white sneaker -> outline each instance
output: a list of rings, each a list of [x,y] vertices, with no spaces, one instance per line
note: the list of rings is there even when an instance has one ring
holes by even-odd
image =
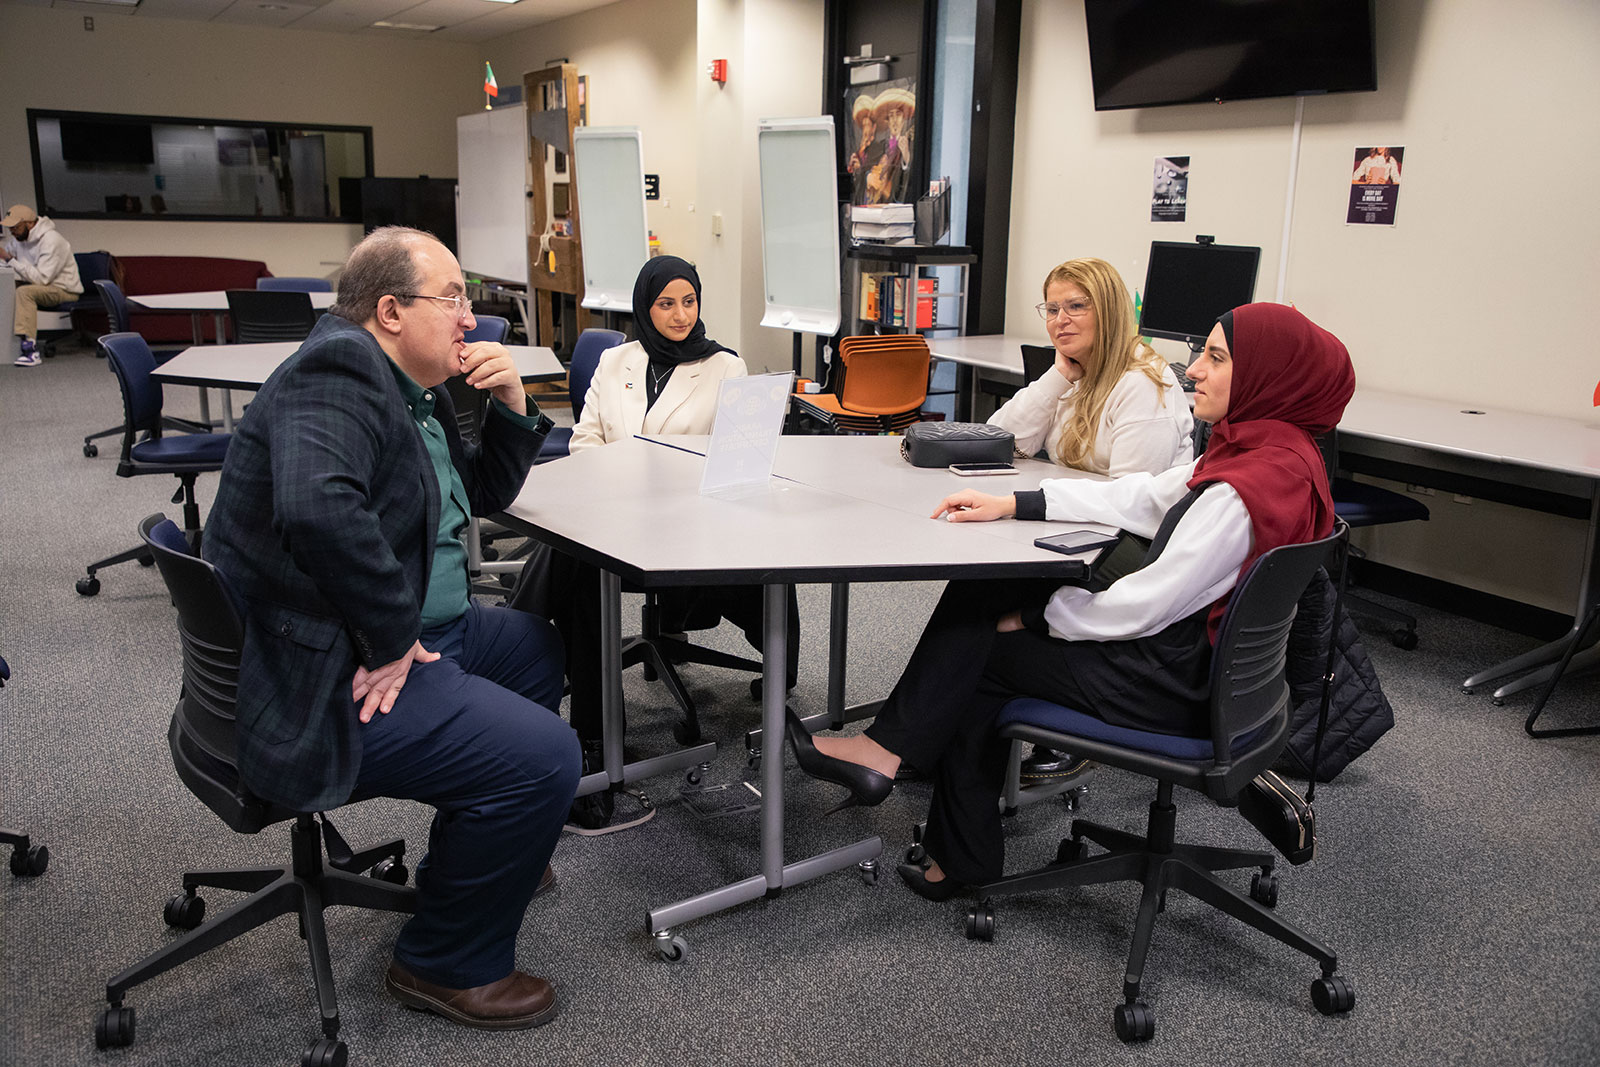
[[[37,350],[22,353],[18,358],[14,360],[14,366],[25,367],[37,366],[41,364],[42,360]]]

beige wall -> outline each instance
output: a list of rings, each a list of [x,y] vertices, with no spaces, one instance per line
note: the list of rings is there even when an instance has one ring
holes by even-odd
[[[34,200],[25,111],[28,107],[209,118],[372,126],[377,175],[455,177],[455,116],[481,105],[482,55],[470,45],[143,18],[109,13],[95,19],[96,30],[84,32],[81,14],[0,4],[6,40],[28,40],[29,61],[0,64],[0,184],[7,202]],[[262,259],[275,274],[327,275],[360,237],[360,227],[334,224],[94,221],[68,219],[59,226],[77,250],[105,249],[117,254],[193,254]],[[62,73],[46,74],[37,57],[47,57]]]
[[[1586,175],[1600,171],[1600,145],[1593,116],[1600,107],[1600,5],[1576,0],[1530,0],[1510,13],[1495,0],[1387,0],[1379,5],[1378,93],[1306,98],[1284,297],[1346,340],[1363,385],[1582,420],[1600,428],[1592,397],[1600,365],[1580,328],[1600,281],[1600,211],[1586,191]],[[1092,108],[1082,0],[1024,0],[1007,330],[1043,333],[1034,311],[1038,282],[1053,264],[1075,255],[1100,255],[1117,265],[1132,288],[1142,283],[1151,240],[1190,240],[1196,233],[1263,248],[1257,299],[1275,298],[1296,101],[1287,99],[1095,113]],[[1571,611],[1585,528],[1580,522],[1437,495],[1426,498],[1433,521],[1366,536],[1375,558],[1421,573],[1563,611]],[[1344,225],[1355,146],[1405,145],[1405,170],[1395,227]],[[1188,223],[1148,223],[1152,159],[1166,154],[1191,155]],[[1509,568],[1496,563],[1510,534],[1532,551],[1537,565]],[[1186,356],[1184,346],[1161,342],[1170,359]]]

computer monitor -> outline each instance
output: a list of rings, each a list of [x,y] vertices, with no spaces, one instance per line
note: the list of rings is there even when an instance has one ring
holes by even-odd
[[[1260,255],[1260,247],[1152,241],[1140,315],[1141,335],[1186,341],[1195,352],[1200,350],[1220,314],[1253,300]]]

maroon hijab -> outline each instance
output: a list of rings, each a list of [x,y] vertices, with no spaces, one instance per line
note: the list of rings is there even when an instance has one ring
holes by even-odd
[[[1240,573],[1241,578],[1256,558],[1275,548],[1325,537],[1333,530],[1334,514],[1323,457],[1313,438],[1336,427],[1353,392],[1356,378],[1346,348],[1338,339],[1289,306],[1257,302],[1231,311],[1232,329],[1229,338],[1233,361],[1228,409],[1223,419],[1214,425],[1205,452],[1188,486],[1221,481],[1233,487],[1247,508],[1252,522],[1253,544]],[[1214,642],[1227,597],[1213,606],[1209,619],[1210,634]]]

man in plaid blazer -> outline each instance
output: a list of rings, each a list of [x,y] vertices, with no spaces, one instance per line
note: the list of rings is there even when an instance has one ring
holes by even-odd
[[[241,599],[246,625],[238,694],[238,764],[245,784],[264,799],[307,811],[381,795],[421,800],[437,808],[426,857],[417,866],[418,910],[400,933],[385,983],[402,1003],[485,1029],[526,1028],[552,1019],[556,1004],[551,983],[515,969],[516,938],[528,903],[552,875],[547,865],[580,777],[580,751],[574,732],[559,718],[564,655],[559,635],[543,618],[471,602],[461,536],[470,515],[499,511],[515,497],[551,424],[525,397],[512,357],[498,344],[462,341],[474,323],[460,267],[445,246],[420,231],[391,226],[374,231],[350,253],[335,304],[298,351],[269,378],[237,427],[207,526],[204,551]],[[463,444],[443,381],[457,373],[492,397],[477,447]]]

